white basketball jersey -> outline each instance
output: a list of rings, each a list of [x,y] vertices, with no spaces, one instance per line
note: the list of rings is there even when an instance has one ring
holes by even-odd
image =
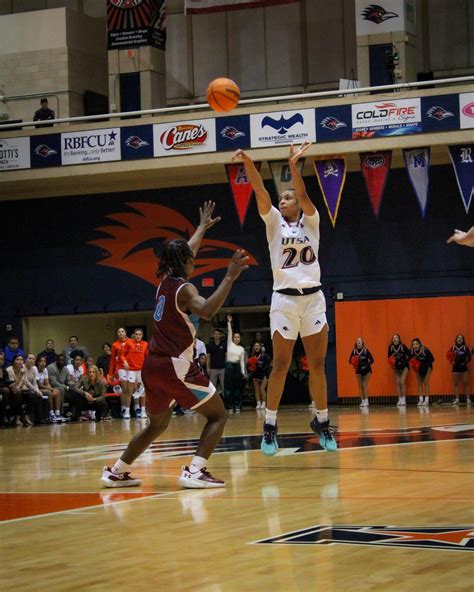
[[[274,280],[273,291],[288,288],[298,289],[320,286],[320,268],[318,260],[319,238],[319,215],[317,211],[311,216],[302,215],[299,221],[291,224],[285,220],[279,210],[272,206],[271,210],[267,214],[262,216],[266,226],[266,231]]]

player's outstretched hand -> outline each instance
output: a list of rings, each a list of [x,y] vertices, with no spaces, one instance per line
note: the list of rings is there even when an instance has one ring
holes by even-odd
[[[311,142],[306,141],[298,147],[294,146],[294,144],[290,145],[289,153],[289,157],[288,157],[290,164],[296,164],[301,157],[308,149],[311,145]]]
[[[233,159],[230,160],[244,163],[252,160],[248,154],[243,150],[239,149],[233,153],[232,158]]]
[[[227,275],[233,280],[237,279],[241,273],[249,268],[248,262],[249,258],[243,250],[237,250],[234,254],[228,268]]]
[[[200,221],[199,225],[206,230],[213,226],[221,220],[221,217],[217,217],[213,218],[212,216],[215,208],[215,202],[211,201],[204,202],[202,209],[200,206],[199,211],[200,217]]]
[[[448,243],[455,242],[460,245],[469,246],[474,246],[474,225],[466,232],[455,228],[454,234],[447,240]]]

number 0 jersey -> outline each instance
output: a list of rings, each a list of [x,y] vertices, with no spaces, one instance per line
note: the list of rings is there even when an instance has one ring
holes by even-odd
[[[277,290],[289,288],[307,288],[320,286],[320,268],[318,260],[319,238],[319,215],[317,211],[311,216],[302,215],[298,222],[289,224],[283,217],[280,211],[273,206],[267,214],[261,216],[265,223],[274,281],[272,290]]]
[[[188,283],[182,277],[167,277],[163,279],[157,291],[155,309],[153,316],[153,335],[148,347],[148,352],[167,357],[181,358],[190,362],[193,361],[194,340],[196,333],[196,329],[189,316],[180,310],[177,302],[179,290]]]

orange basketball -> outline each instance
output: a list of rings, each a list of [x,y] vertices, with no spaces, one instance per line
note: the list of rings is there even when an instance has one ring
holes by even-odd
[[[229,79],[225,78],[217,78],[210,83],[207,89],[206,98],[209,105],[214,111],[221,112],[226,112],[230,111],[236,107],[239,101],[240,95],[240,90],[236,83]]]

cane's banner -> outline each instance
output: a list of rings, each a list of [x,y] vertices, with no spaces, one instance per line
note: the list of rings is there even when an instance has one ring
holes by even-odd
[[[215,131],[216,121],[213,117],[209,119],[195,120],[191,120],[174,123],[155,124],[153,127],[154,149],[154,156],[190,155],[190,154],[216,151],[216,135]]]
[[[403,154],[406,167],[410,182],[416,195],[422,216],[425,217],[428,199],[429,178],[430,150],[427,146],[426,148],[404,149]]]
[[[360,153],[361,166],[361,170],[364,177],[369,196],[375,215],[378,216],[382,198],[391,162],[391,151],[379,151],[381,152]]]
[[[353,139],[362,139],[383,136],[391,136],[418,133],[422,131],[421,118],[420,98],[412,98],[414,99],[382,100],[376,102],[357,104],[351,105],[352,113],[352,135]]]
[[[346,161],[344,157],[340,157],[329,159],[317,159],[313,161],[315,171],[318,181],[333,227],[335,227],[337,217],[341,198],[346,178]]]
[[[0,138],[0,170],[10,170],[27,169],[31,167],[30,158],[30,137],[15,137],[13,138]]]
[[[226,171],[231,188],[241,228],[243,227],[253,189],[249,181],[243,163],[232,163],[226,165]],[[255,162],[255,167],[260,171],[261,162]]]
[[[474,127],[474,92],[469,93],[463,93],[459,95],[460,122],[461,129],[468,129]]]

